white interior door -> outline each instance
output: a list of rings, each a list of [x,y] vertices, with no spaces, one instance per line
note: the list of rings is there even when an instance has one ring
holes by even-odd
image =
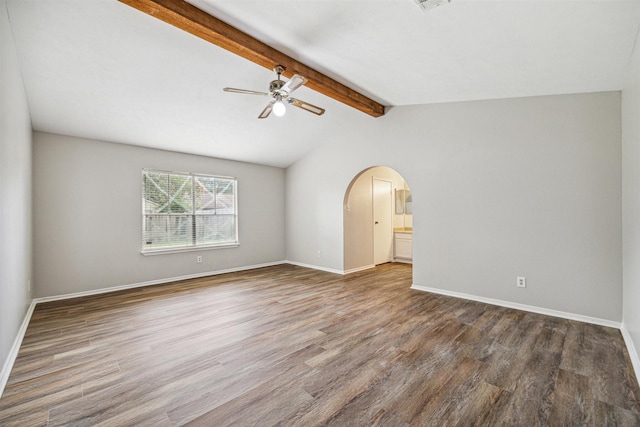
[[[376,265],[392,261],[393,257],[392,198],[392,182],[373,178],[373,199],[374,259],[374,264]]]

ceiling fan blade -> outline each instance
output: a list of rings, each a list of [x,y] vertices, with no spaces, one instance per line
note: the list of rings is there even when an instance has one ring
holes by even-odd
[[[285,91],[289,94],[290,94],[298,88],[303,85],[307,82],[307,79],[301,76],[296,74],[297,75],[292,76],[283,86],[280,90]]]
[[[268,117],[270,114],[273,108],[273,103],[269,103],[265,108],[260,114],[258,117],[259,119],[263,119]]]
[[[238,93],[254,95],[259,95],[266,96],[270,95],[268,93],[255,91],[242,89],[233,88],[225,87],[223,90],[227,92]]]
[[[325,109],[319,107],[301,100],[290,98],[290,104],[291,104],[306,111],[310,112],[317,115],[321,115],[325,113]]]

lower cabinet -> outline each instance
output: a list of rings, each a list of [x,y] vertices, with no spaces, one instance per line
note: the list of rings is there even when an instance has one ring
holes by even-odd
[[[394,232],[394,260],[397,262],[404,262],[411,263],[412,261],[413,248],[412,241],[412,233],[404,232]]]

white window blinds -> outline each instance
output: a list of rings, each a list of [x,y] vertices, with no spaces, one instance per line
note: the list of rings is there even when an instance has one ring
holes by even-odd
[[[228,246],[238,246],[237,209],[237,182],[236,178],[143,169],[142,174],[142,253],[182,250],[193,248]]]

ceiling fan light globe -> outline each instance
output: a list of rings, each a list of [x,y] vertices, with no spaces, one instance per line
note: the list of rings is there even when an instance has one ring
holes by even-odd
[[[286,112],[286,108],[283,102],[279,101],[278,101],[274,103],[273,108],[273,114],[279,117],[283,116]]]

